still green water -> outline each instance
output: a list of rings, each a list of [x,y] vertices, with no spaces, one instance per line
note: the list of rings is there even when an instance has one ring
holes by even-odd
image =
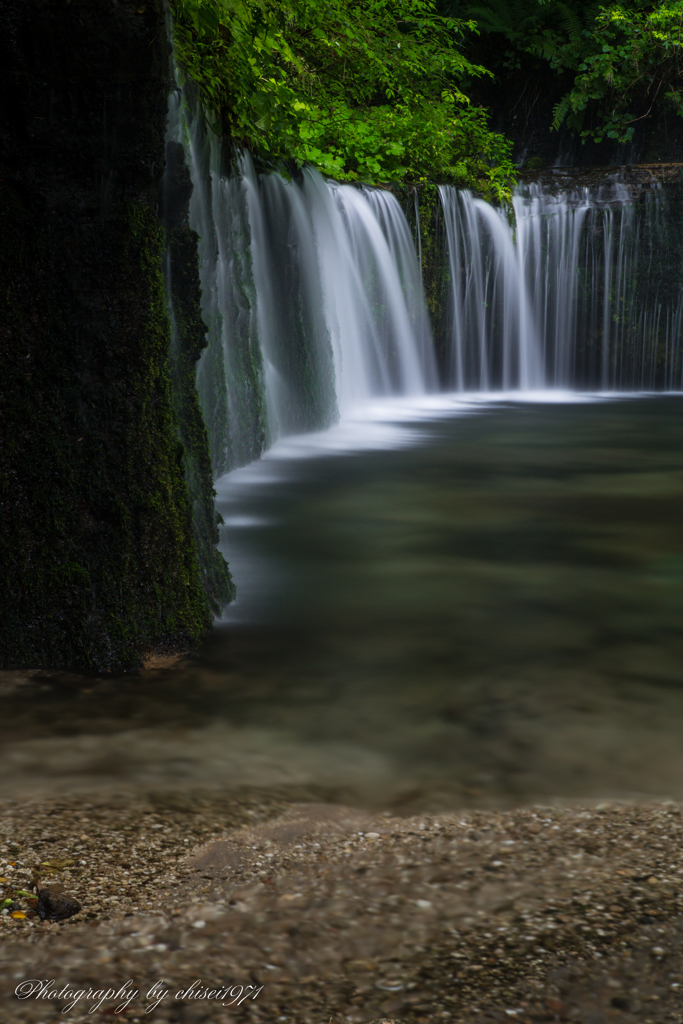
[[[683,398],[675,396],[567,404],[505,403],[410,425],[410,444],[388,449],[267,459],[218,482],[219,508],[226,518],[223,545],[235,574],[239,597],[202,651],[179,667],[115,684],[44,681],[45,690],[11,706],[25,734],[4,777],[40,777],[41,769],[26,755],[41,742],[53,751],[50,772],[67,783],[99,772],[102,782],[125,778],[130,785],[274,785],[357,802],[412,808],[510,804],[536,799],[683,795]],[[42,703],[55,726],[35,725],[35,708]],[[64,730],[71,733],[71,761],[64,762]]]

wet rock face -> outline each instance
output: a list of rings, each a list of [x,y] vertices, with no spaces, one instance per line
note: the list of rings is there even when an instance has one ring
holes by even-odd
[[[519,175],[520,185],[538,184],[554,194],[579,194],[588,188],[600,205],[608,205],[626,193],[633,200],[643,200],[648,192],[666,185],[680,186],[683,179],[683,162],[667,163],[636,163],[622,166],[562,167],[541,168],[536,170],[522,170]]]
[[[35,666],[116,670],[137,666],[144,651],[188,649],[210,628],[209,605],[201,577],[185,475],[185,452],[179,440],[168,355],[170,338],[163,279],[164,236],[159,210],[165,159],[165,128],[169,82],[169,48],[162,0],[5,0],[0,10],[0,358],[0,435],[7,440],[0,455],[0,513],[4,524],[0,547],[5,583],[0,598],[0,663],[7,667]]]

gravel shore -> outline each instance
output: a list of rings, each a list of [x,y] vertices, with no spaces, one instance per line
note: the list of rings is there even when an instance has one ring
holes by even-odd
[[[1,1020],[10,1024],[61,1019],[175,1022],[291,1022],[295,1024],[366,1022],[382,1017],[411,1022],[571,1021],[585,1024],[683,1022],[683,860],[683,806],[676,804],[533,807],[506,812],[476,811],[405,818],[322,804],[290,804],[281,793],[247,792],[227,797],[204,793],[3,802],[0,846],[3,898],[13,898],[12,909],[0,915]],[[77,899],[83,910],[61,923],[40,922],[26,895],[33,883]],[[15,989],[28,979],[54,980],[53,985],[21,989],[27,998],[17,999]]]

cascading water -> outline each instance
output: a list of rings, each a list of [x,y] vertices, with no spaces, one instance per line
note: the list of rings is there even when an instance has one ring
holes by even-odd
[[[236,169],[223,167],[222,145],[200,108],[178,89],[169,102],[169,144],[183,148],[193,187],[188,225],[198,234],[203,311],[209,343],[198,366],[198,387],[211,440],[215,475],[255,460],[278,436],[322,430],[375,396],[420,395],[440,390],[471,391],[558,389],[609,390],[673,389],[683,387],[683,252],[679,190],[630,184],[616,173],[596,186],[528,183],[517,189],[510,212],[447,185],[439,188],[444,247],[441,284],[447,326],[434,343],[423,292],[419,205],[415,192],[415,239],[399,202],[390,191],[329,183],[309,169],[290,182],[277,174],[258,175],[247,155]]]
[[[447,372],[449,384],[459,390],[488,390],[492,387],[529,390],[543,386],[543,377],[540,342],[525,280],[525,251],[523,228],[515,245],[513,228],[504,214],[465,191],[461,192],[444,186],[439,189],[444,215],[451,286],[449,309],[452,325]]]
[[[267,417],[263,381],[263,362],[255,313],[257,304],[252,265],[252,248],[248,222],[246,189],[239,177],[223,174],[221,140],[207,125],[204,113],[179,88],[170,95],[166,149],[181,148],[191,179],[192,190],[189,207],[189,226],[197,233],[202,311],[207,328],[207,344],[198,366],[198,390],[209,435],[212,463],[216,477],[235,465],[243,465],[259,457],[267,442]]]
[[[269,407],[278,410],[278,433],[287,433],[300,426],[292,421],[291,381],[319,347],[314,378],[320,381],[323,359],[332,357],[324,372],[331,373],[320,409],[313,412],[311,427],[322,424],[338,411],[376,395],[421,393],[436,383],[429,327],[423,300],[419,269],[408,226],[397,201],[391,194],[326,183],[315,171],[305,170],[298,182],[287,182],[276,174],[257,178],[247,157],[240,166],[247,191],[261,344],[268,363],[277,367],[269,397]],[[299,351],[290,339],[283,344],[282,323],[291,312],[295,295],[299,322],[311,321]]]
[[[615,173],[610,181],[597,187],[565,190],[533,184],[519,188],[514,198],[514,227],[504,212],[451,187],[440,188],[450,274],[447,385],[457,390],[531,388],[619,390],[673,389],[682,387],[683,252],[677,213],[660,185],[645,189],[623,183]]]
[[[437,387],[436,367],[417,256],[408,225],[396,198],[388,192],[327,183],[315,171],[307,170],[290,183],[277,174],[257,175],[247,155],[236,172],[223,173],[220,139],[207,130],[205,117],[178,90],[170,100],[169,141],[183,146],[193,185],[189,222],[198,235],[203,314],[208,328],[208,345],[199,364],[198,387],[211,439],[212,459],[216,475],[252,460],[280,435],[324,429],[350,408],[375,396],[422,394]]]

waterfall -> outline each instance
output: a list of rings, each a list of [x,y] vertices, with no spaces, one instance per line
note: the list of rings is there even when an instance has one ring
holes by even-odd
[[[683,387],[683,241],[680,188],[638,183],[617,172],[589,186],[559,179],[518,186],[510,209],[497,208],[465,191],[446,186],[438,187],[440,228],[433,237],[421,238],[419,193],[404,190],[403,201],[415,224],[412,234],[402,205],[390,190],[338,184],[307,168],[289,180],[277,173],[257,173],[248,154],[227,165],[223,144],[189,89],[177,89],[169,99],[168,146],[183,154],[192,185],[188,225],[198,239],[203,315],[209,340],[198,367],[198,389],[210,439],[215,476],[254,460],[279,437],[322,430],[380,396],[420,396],[436,391],[477,392],[570,389],[601,391],[678,389]],[[441,301],[437,339],[433,338],[423,290],[422,269],[427,258],[438,268]],[[443,251],[435,251],[435,237],[443,238]]]
[[[198,389],[210,436],[215,475],[253,460],[279,436],[325,429],[349,410],[378,396],[423,394],[438,387],[432,337],[423,294],[420,267],[409,226],[397,199],[388,191],[330,183],[308,168],[289,182],[278,173],[257,174],[247,154],[236,167],[225,168],[220,138],[211,130],[201,109],[179,88],[169,103],[168,142],[182,147],[193,185],[188,225],[198,234],[202,306],[209,341],[198,368]]]
[[[527,231],[520,223],[516,244],[512,225],[504,214],[468,193],[443,186],[439,189],[443,206],[451,286],[449,311],[452,322],[452,335],[449,348],[448,384],[458,390],[488,390],[492,387],[529,390],[543,386],[541,343],[526,281]]]
[[[247,188],[261,345],[268,363],[275,368],[267,405],[276,411],[279,433],[325,425],[339,412],[377,395],[420,394],[436,384],[432,345],[416,254],[406,220],[395,197],[386,192],[327,183],[314,171],[306,169],[299,180],[288,182],[277,174],[257,177],[247,156],[241,162],[241,174]],[[302,398],[291,393],[293,379],[310,358],[316,363],[315,380],[328,373],[321,407],[312,411],[310,424],[292,422]],[[283,331],[283,324],[292,313],[294,296],[298,321],[309,325],[298,349],[290,331]]]
[[[672,200],[660,185],[633,186],[616,173],[600,186],[564,188],[530,183],[517,189],[513,200],[514,218],[465,192],[449,187],[440,187],[449,272],[446,386],[459,390],[552,388],[612,391],[670,389],[683,387],[681,332],[683,312],[683,250],[677,188]]]
[[[245,464],[259,457],[268,442],[268,421],[264,390],[264,369],[255,311],[257,307],[245,184],[238,176],[224,173],[222,141],[207,125],[206,116],[184,91],[177,89],[170,95],[167,131],[167,154],[171,146],[182,149],[191,180],[191,195],[189,205],[189,226],[197,235],[202,312],[207,329],[207,346],[200,359],[197,378],[198,391],[209,435],[212,463],[216,477],[236,465]]]

